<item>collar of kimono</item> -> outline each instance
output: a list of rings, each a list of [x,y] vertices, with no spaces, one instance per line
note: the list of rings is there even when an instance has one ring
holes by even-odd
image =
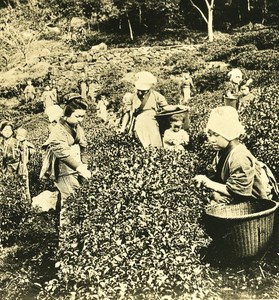
[[[143,101],[142,99],[141,104],[139,108],[138,107],[138,111],[142,111],[148,100],[151,93],[151,90],[149,90],[144,96]]]
[[[237,139],[230,141],[227,147],[217,153],[218,160],[216,168],[216,171],[215,180],[222,183],[221,175],[224,164],[230,153],[238,144],[239,146],[239,140]]]
[[[63,117],[62,119],[61,117],[60,122],[64,127],[71,135],[74,138],[75,142],[76,143],[78,139],[78,125],[77,125],[74,127],[69,124]]]

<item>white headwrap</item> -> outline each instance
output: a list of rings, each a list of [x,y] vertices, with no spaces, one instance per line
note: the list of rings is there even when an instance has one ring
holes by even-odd
[[[55,121],[59,122],[58,121],[63,115],[63,109],[58,105],[53,105],[49,107],[45,110],[45,114],[48,116],[49,120],[50,123],[54,121]]]
[[[239,122],[238,114],[236,109],[230,106],[222,106],[216,108],[211,111],[206,128],[207,133],[209,129],[218,134],[219,134],[229,141],[241,137],[239,136],[245,133],[245,131],[243,125]]]
[[[157,78],[151,73],[147,71],[140,71],[142,72],[138,72],[135,76],[136,82],[135,80],[135,85],[136,89],[141,90],[148,90],[154,85],[157,83]]]

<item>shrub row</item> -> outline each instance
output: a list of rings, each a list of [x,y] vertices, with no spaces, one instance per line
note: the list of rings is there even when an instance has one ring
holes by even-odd
[[[60,231],[61,239],[58,254],[58,280],[50,281],[41,297],[66,297],[73,292],[77,299],[149,299],[166,296],[174,297],[195,295],[199,298],[204,298],[210,294],[212,287],[208,266],[201,264],[199,250],[208,245],[209,240],[198,223],[207,197],[195,188],[192,178],[196,171],[197,157],[192,153],[179,154],[158,150],[145,151],[138,144],[126,137],[95,131],[89,133],[93,165],[99,168],[99,174],[82,187],[76,197],[67,201],[67,213],[70,223]]]

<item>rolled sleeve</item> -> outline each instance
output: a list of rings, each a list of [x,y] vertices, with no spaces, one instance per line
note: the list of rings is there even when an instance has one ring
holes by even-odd
[[[158,93],[156,100],[158,107],[160,107],[160,108],[165,106],[168,105],[166,98],[162,95]]]

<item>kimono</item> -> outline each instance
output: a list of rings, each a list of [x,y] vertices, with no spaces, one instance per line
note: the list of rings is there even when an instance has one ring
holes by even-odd
[[[181,95],[181,99],[180,103],[186,105],[188,105],[189,100],[191,97],[191,87],[193,87],[193,83],[192,78],[184,78],[181,83],[180,85]]]
[[[213,168],[215,173],[212,179],[220,183],[225,184],[228,191],[231,197],[231,200],[241,201],[251,199],[267,199],[266,184],[263,180],[261,174],[261,168],[255,157],[250,152],[245,145],[241,144],[234,145],[231,141],[227,148],[218,152],[213,162]]]
[[[238,110],[241,111],[247,106],[248,106],[250,102],[254,100],[255,96],[251,93],[248,94],[244,96],[240,96],[238,99]]]
[[[152,90],[150,90],[144,98],[142,102],[135,93],[132,100],[132,110],[131,110],[133,117],[130,121],[134,122],[133,130],[143,146],[145,148],[149,146],[158,147],[162,147],[162,141],[158,123],[155,117],[158,110],[168,104],[164,96],[157,92]]]
[[[27,141],[20,142],[16,139],[13,136],[8,139],[4,141],[2,150],[3,154],[2,169],[4,173],[17,175],[22,176],[28,176],[28,172],[27,165],[29,161],[30,157],[35,151],[34,145]]]
[[[82,163],[87,163],[87,157],[86,148],[87,144],[83,130],[81,126],[77,124],[76,128],[71,127],[64,119],[61,119],[53,128],[47,141],[44,143],[43,148],[46,152],[41,171],[40,178],[46,176],[52,178],[59,191],[60,191],[62,200],[75,193],[75,190],[80,187],[80,183],[78,174],[75,169]]]
[[[41,98],[43,102],[45,110],[49,108],[49,107],[54,105],[55,103],[55,94],[54,96],[53,91],[44,91]]]

